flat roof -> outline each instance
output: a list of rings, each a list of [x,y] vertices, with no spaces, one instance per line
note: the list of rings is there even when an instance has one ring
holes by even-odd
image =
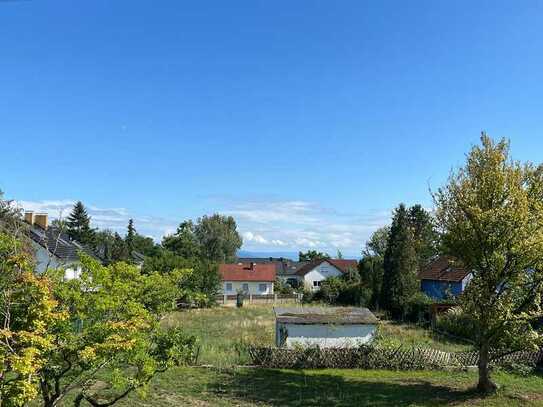
[[[360,307],[274,307],[274,310],[277,322],[295,324],[301,324],[305,325],[312,324],[332,324],[343,325],[366,324],[375,324],[379,321],[369,309]]]

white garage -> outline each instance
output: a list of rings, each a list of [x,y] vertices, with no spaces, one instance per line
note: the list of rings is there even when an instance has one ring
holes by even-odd
[[[347,307],[274,307],[276,318],[276,345],[282,347],[291,347],[300,346],[309,347],[313,346],[326,347],[354,347],[369,343],[374,339],[378,323],[378,319],[367,308]]]

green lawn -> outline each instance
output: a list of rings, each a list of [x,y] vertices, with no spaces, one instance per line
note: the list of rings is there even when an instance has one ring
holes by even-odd
[[[200,363],[214,367],[191,367],[174,368],[158,376],[150,383],[147,398],[141,399],[134,393],[118,405],[132,407],[155,406],[267,406],[271,407],[292,406],[531,406],[543,406],[543,377],[538,375],[523,377],[501,371],[494,373],[494,378],[501,386],[499,394],[483,400],[472,390],[477,378],[476,372],[417,371],[347,370],[281,370],[235,367],[246,362],[237,345],[241,340],[250,343],[273,344],[274,330],[273,311],[271,307],[259,306],[248,306],[241,309],[231,308],[220,308],[175,312],[163,321],[165,325],[180,325],[188,332],[199,337],[201,345]],[[400,324],[384,323],[381,334],[390,341],[400,339],[407,345],[427,346],[445,350],[464,350],[467,346],[437,337],[419,327]]]
[[[480,399],[471,389],[476,380],[476,373],[367,371],[357,370],[308,370],[304,371],[237,368],[230,369],[188,368],[178,368],[165,373],[152,382],[147,400],[141,400],[132,395],[119,405],[132,407],[145,406],[269,406],[428,406],[543,406],[543,378],[535,376],[526,378],[498,372],[494,377],[503,387],[497,395],[487,399]]]

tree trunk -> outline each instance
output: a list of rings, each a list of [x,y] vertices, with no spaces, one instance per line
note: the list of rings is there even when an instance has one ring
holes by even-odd
[[[489,364],[490,360],[489,348],[488,343],[483,343],[480,348],[479,353],[478,369],[479,375],[479,379],[477,387],[477,390],[482,393],[487,394],[494,393],[497,389],[496,385],[490,378]]]

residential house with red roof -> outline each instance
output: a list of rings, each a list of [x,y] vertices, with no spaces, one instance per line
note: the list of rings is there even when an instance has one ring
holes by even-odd
[[[320,259],[307,263],[296,271],[296,276],[303,285],[313,291],[318,291],[320,288],[323,281],[331,277],[338,277],[349,272],[351,270],[356,271],[358,264],[357,260],[334,259]]]
[[[219,271],[222,281],[222,293],[229,295],[236,294],[241,291],[247,294],[258,295],[268,295],[274,293],[274,284],[276,277],[276,268],[274,264],[258,264],[253,262],[251,263],[224,264],[219,264]]]
[[[439,256],[428,264],[424,269],[420,271],[418,276],[421,281],[421,290],[430,297],[437,300],[447,299],[449,297],[457,297],[463,292],[472,277],[471,271],[467,270],[457,261],[449,256]]]

